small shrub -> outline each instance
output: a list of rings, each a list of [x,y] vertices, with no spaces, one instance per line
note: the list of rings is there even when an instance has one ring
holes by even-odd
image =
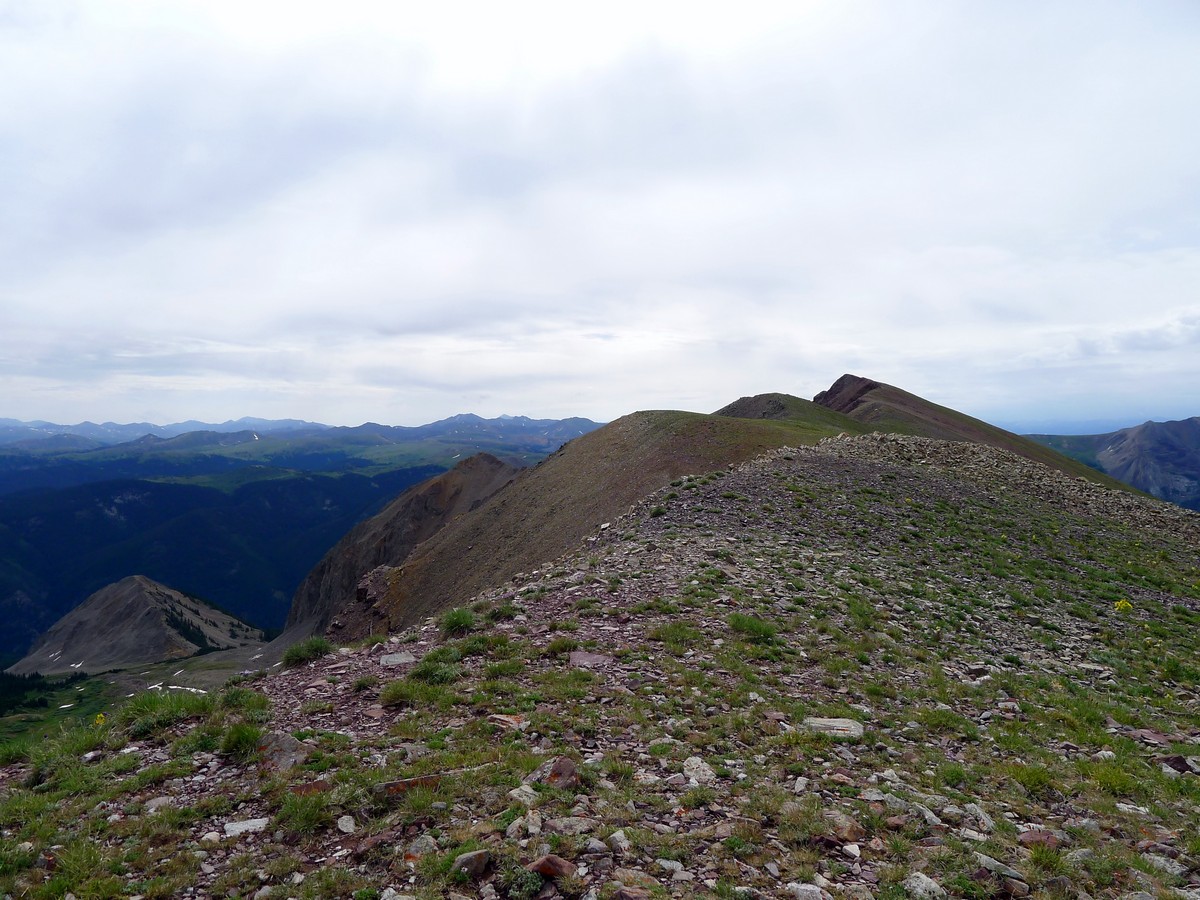
[[[259,726],[245,722],[239,722],[230,726],[226,732],[221,742],[221,752],[226,755],[241,762],[245,762],[251,759],[256,755],[264,732]]]
[[[726,620],[731,629],[741,635],[747,640],[754,643],[769,643],[774,640],[778,632],[778,628],[774,625],[758,618],[740,613],[733,613]]]
[[[702,636],[701,632],[687,621],[675,621],[658,626],[649,633],[649,639],[664,642],[674,653],[681,653],[694,646],[699,642]]]
[[[438,685],[407,679],[402,679],[390,683],[381,690],[379,700],[383,706],[404,706],[418,708],[444,707],[449,706],[451,697],[445,689]]]
[[[515,619],[519,611],[511,602],[505,602],[491,609],[485,614],[485,618],[490,622],[495,622]]]
[[[131,737],[144,737],[187,719],[209,713],[215,705],[211,695],[154,691],[147,691],[134,697],[118,710],[115,717],[117,725],[125,727]]]
[[[300,835],[311,835],[328,825],[331,819],[327,795],[319,793],[302,796],[288,793],[276,815],[274,823],[277,828]]]
[[[30,744],[28,740],[19,739],[17,740],[10,740],[0,745],[0,765],[6,765],[23,762],[29,760]]]
[[[443,685],[453,683],[461,677],[462,671],[461,666],[453,662],[444,662],[426,657],[409,671],[408,680],[423,682],[430,685]]]
[[[226,688],[219,697],[218,702],[222,709],[250,711],[266,711],[269,707],[269,698],[257,691],[239,686],[232,686]]]
[[[358,693],[364,692],[379,683],[378,677],[373,675],[361,676],[355,679],[351,686],[352,691]]]
[[[687,809],[699,809],[705,807],[716,799],[716,793],[712,788],[705,785],[699,785],[690,789],[683,794],[680,799],[681,805]]]
[[[291,646],[284,653],[283,662],[286,667],[293,667],[319,659],[333,650],[333,646],[326,638],[319,636],[314,636]]]
[[[544,651],[545,655],[553,657],[561,655],[578,649],[579,645],[578,641],[573,638],[564,636],[553,639],[546,647]]]
[[[1028,794],[1032,797],[1045,799],[1051,797],[1058,790],[1053,773],[1045,766],[1038,764],[1029,765],[1015,764],[1009,767],[1008,773],[1011,778],[1023,787]]]
[[[507,897],[517,900],[530,900],[540,892],[544,885],[543,878],[539,874],[530,871],[515,862],[510,862],[501,869],[498,880]]]
[[[469,608],[458,608],[450,610],[443,615],[440,624],[442,636],[449,637],[463,635],[469,633],[475,626],[475,615]]]

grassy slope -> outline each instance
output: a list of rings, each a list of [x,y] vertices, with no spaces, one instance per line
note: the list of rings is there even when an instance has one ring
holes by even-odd
[[[1065,456],[1098,470],[1101,468],[1098,458],[1098,454],[1112,434],[1098,435],[1036,435],[1027,435],[1030,440],[1048,447]]]
[[[406,624],[560,555],[652,491],[685,474],[701,473],[739,463],[773,447],[811,443],[843,431],[862,431],[854,421],[823,411],[815,418],[785,421],[740,419],[674,411],[635,412],[574,441],[527,472],[481,508],[446,527],[426,543],[405,564],[403,575],[395,580],[387,612],[394,625]]]

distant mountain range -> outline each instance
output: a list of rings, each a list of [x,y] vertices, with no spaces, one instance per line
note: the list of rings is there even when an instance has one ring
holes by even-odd
[[[1200,510],[1200,416],[1179,421],[1151,422],[1099,435],[1029,435],[1032,439],[1156,497],[1195,510]]]
[[[146,423],[102,423],[84,422],[74,425],[64,425],[42,421],[22,421],[0,417],[0,445],[18,443],[32,449],[74,446],[78,449],[128,442],[147,435],[163,438],[168,438],[191,432],[202,431],[224,433],[252,430],[260,433],[273,433],[294,431],[323,430],[331,426],[294,419],[272,420],[248,417],[217,424],[200,422],[193,420],[165,425]]]
[[[145,432],[145,426],[94,426],[99,429],[132,427],[143,432],[132,440],[82,448],[76,442],[99,440],[86,434],[50,433],[47,423],[18,423],[24,429],[44,428],[39,438],[19,437],[0,447],[0,659],[14,660],[48,627],[94,592],[135,572],[207,600],[264,629],[276,629],[284,623],[295,589],[327,550],[357,522],[377,512],[405,488],[444,471],[483,450],[516,467],[527,466],[598,424],[587,419],[537,420],[524,417],[483,418],[467,414],[412,428],[367,424],[351,428],[298,423],[243,420],[226,426],[254,424],[252,429],[194,431],[168,436]]]

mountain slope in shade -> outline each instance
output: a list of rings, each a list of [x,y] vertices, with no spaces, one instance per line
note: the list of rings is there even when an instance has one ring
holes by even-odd
[[[438,475],[408,489],[376,515],[356,525],[329,551],[305,578],[294,596],[287,624],[289,629],[302,624],[307,632],[324,630],[335,610],[354,599],[356,586],[363,574],[383,565],[399,566],[416,546],[430,537],[452,519],[473,509],[511,481],[521,470],[488,454],[478,454],[465,460],[448,472]]]
[[[893,386],[856,375],[844,374],[827,390],[817,394],[812,402],[847,416],[877,432],[903,434],[945,440],[980,443],[1009,451],[1072,475],[1084,477],[1112,487],[1119,486],[1116,481],[1039,443],[949,408],[941,406]]]
[[[190,657],[202,652],[245,646],[262,641],[264,633],[203,602],[137,574],[101,589],[57,622],[40,638],[30,653],[7,671],[13,674],[39,673],[45,675],[84,673],[89,674]]]
[[[1152,422],[1099,435],[1029,435],[1031,439],[1090,466],[1156,497],[1191,509],[1200,510],[1200,416],[1178,421]]]

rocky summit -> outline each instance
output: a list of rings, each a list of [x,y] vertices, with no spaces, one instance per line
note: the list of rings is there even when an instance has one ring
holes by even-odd
[[[637,898],[704,896],[817,900],[915,897],[1200,898],[1200,517],[1183,509],[1079,479],[994,447],[888,434],[829,438],[811,447],[774,449],[743,464],[682,476],[596,529],[578,548],[409,630],[337,648],[318,638],[293,647],[279,667],[242,677],[217,693],[146,693],[97,721],[35,746],[5,748],[0,767],[0,889],[14,896]]]

